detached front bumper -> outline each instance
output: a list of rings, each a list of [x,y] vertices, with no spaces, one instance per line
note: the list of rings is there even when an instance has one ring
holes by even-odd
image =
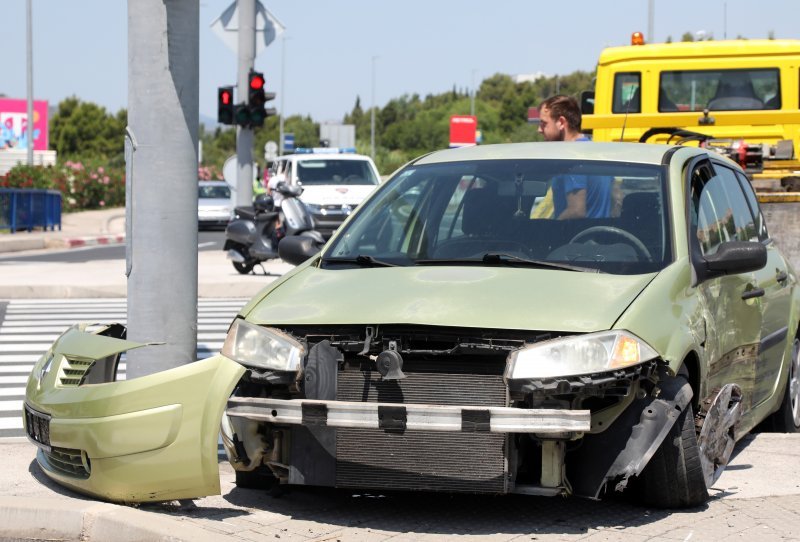
[[[511,433],[532,433],[544,435],[559,435],[589,431],[591,426],[590,410],[526,409],[506,407],[474,407],[421,404],[370,403],[343,401],[303,400],[285,400],[268,398],[232,397],[228,402],[227,415],[279,425],[299,425],[344,428],[399,430],[453,431]]]
[[[61,484],[83,493],[118,502],[160,501],[196,497],[219,493],[217,446],[220,422],[226,399],[245,370],[242,366],[220,355],[169,370],[126,381],[115,381],[117,361],[121,352],[143,345],[100,333],[88,333],[85,326],[76,326],[65,332],[36,364],[27,384],[23,422],[29,439],[40,448],[36,460],[47,475]]]

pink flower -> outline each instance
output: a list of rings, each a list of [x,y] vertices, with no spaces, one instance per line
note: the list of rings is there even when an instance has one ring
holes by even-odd
[[[101,165],[101,167],[98,167],[97,171],[99,174],[103,174],[104,173],[104,169]]]
[[[100,202],[99,200],[99,205],[100,207],[104,207],[105,205],[105,201],[101,200]]]
[[[98,179],[98,175],[96,173],[92,173],[90,176],[90,178],[94,180]]]
[[[103,184],[108,185],[110,181],[110,178],[108,176],[104,176],[102,180]],[[101,167],[100,169],[102,169]]]

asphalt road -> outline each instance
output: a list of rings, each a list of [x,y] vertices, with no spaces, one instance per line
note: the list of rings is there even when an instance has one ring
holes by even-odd
[[[0,255],[0,266],[5,262],[52,262],[75,263],[104,260],[124,260],[126,256],[126,248],[124,244],[117,245],[95,245],[78,248],[59,250],[38,251],[34,254],[27,254],[11,253]],[[217,250],[221,251],[225,240],[225,233],[221,230],[204,230],[199,232],[198,239],[198,251],[212,251]]]

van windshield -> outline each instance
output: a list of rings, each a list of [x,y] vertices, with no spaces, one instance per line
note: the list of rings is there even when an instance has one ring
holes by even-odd
[[[378,185],[378,180],[370,164],[366,160],[332,159],[325,159],[303,160],[297,162],[297,178],[304,185]]]
[[[749,110],[773,110],[781,108],[779,79],[779,69],[738,69],[734,70],[699,70],[665,71],[661,73],[659,92],[659,112],[665,112],[715,110],[720,111]]]

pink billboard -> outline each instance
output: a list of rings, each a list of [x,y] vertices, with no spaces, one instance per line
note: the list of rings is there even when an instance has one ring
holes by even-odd
[[[23,99],[0,98],[0,150],[10,148],[27,149],[29,137],[27,110],[27,101]],[[48,150],[48,102],[44,100],[34,100],[33,117],[34,115],[33,134],[34,150]]]

